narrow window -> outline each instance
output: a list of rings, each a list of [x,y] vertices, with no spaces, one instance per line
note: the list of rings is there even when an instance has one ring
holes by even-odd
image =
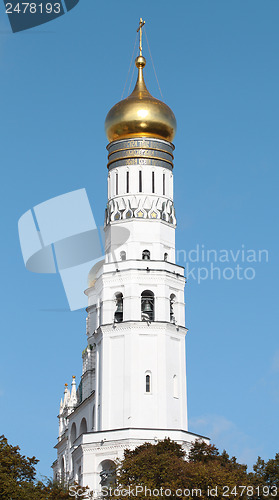
[[[116,187],[115,190],[117,196],[118,194],[118,173],[116,173]]]
[[[163,195],[165,195],[165,173],[163,173]]]
[[[152,175],[152,193],[155,193],[155,174],[153,170]]]
[[[65,479],[65,470],[64,457],[62,457],[61,462],[60,471],[61,469],[61,479],[63,483]]]
[[[127,260],[126,259],[126,252],[125,251],[121,251],[120,254],[120,259],[123,261]]]
[[[164,261],[167,261],[168,259],[168,253],[164,253]]]
[[[146,393],[150,393],[151,391],[151,378],[149,374],[147,374],[146,377]]]
[[[74,441],[75,441],[77,436],[76,425],[77,424],[73,423],[71,428],[70,441],[70,445],[72,448]]]
[[[142,192],[142,172],[140,169],[139,174],[139,192]]]
[[[150,251],[148,250],[144,250],[142,253],[142,260],[150,260]]]
[[[126,175],[126,192],[129,193],[129,173],[127,170]]]
[[[80,427],[79,435],[81,435],[87,433],[87,422],[85,418],[83,418],[81,422]]]
[[[81,465],[78,470],[78,484],[81,484],[82,477],[81,470]]]

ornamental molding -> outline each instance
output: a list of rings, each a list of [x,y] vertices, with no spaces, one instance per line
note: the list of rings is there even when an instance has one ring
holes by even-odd
[[[129,284],[132,280],[134,284],[145,286],[149,283],[157,287],[168,283],[169,282],[172,286],[172,290],[181,290],[183,291],[185,283],[185,277],[179,279],[175,276],[171,276],[167,274],[162,275],[163,270],[157,272],[154,270],[147,271],[145,270],[137,269],[135,270],[121,270],[119,274],[121,273],[121,276],[114,276],[115,272],[107,273],[111,276],[106,276],[103,281],[104,287],[109,286],[117,286],[122,285]],[[181,286],[174,287],[177,282]],[[147,276],[142,276],[145,272]]]
[[[145,321],[140,321],[129,320],[121,322],[115,324],[101,325],[100,328],[104,335],[115,332],[117,336],[118,332],[125,331],[132,334],[135,334],[135,328],[138,330],[142,330],[146,331],[146,334],[150,334],[154,333],[154,330],[162,331],[166,331],[170,336],[174,334],[174,331],[176,336],[178,331],[186,331],[187,333],[187,328],[181,325],[174,325],[172,322],[152,321],[149,326]],[[131,324],[133,327],[133,331],[131,331]]]
[[[155,150],[159,148],[172,154],[175,148],[173,144],[163,139],[155,138],[148,138],[144,136],[137,136],[139,137],[123,139],[116,140],[108,144],[107,149],[109,153],[114,152],[118,150],[125,150],[131,148],[150,148]]]
[[[91,455],[97,453],[105,456],[109,452],[115,452],[127,449],[127,447],[131,446],[136,446],[141,445],[143,441],[146,442],[154,442],[154,439],[150,438],[151,439],[141,439],[137,437],[133,438],[134,437],[126,437],[125,442],[120,443],[115,440],[115,444],[105,445],[100,445],[96,443],[88,444],[82,446],[82,453]],[[190,448],[191,442],[185,441],[181,441],[182,447],[187,450]]]
[[[165,159],[158,157],[149,157],[151,158],[143,157],[139,157],[137,156],[133,158],[126,157],[114,160],[108,163],[108,167],[109,171],[113,170],[115,168],[126,167],[135,166],[142,166],[146,165],[147,166],[158,167],[166,169],[172,171],[173,167],[172,158],[171,160]]]
[[[173,226],[176,226],[176,219],[173,201],[167,198],[150,196],[141,197],[135,196],[126,196],[114,198],[108,201],[105,213],[105,224],[107,225],[112,222],[123,220],[136,219],[140,219],[161,220]]]
[[[104,453],[101,453],[105,455],[107,451],[110,451],[122,449],[126,449],[128,444],[129,443],[124,444],[106,445],[102,445],[93,443],[90,445],[86,444],[86,448],[84,444],[82,447],[82,451],[85,453],[89,454],[93,454],[97,452],[102,452]]]

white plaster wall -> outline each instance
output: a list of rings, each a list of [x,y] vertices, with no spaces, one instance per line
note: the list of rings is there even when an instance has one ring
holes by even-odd
[[[142,252],[146,249],[150,251],[150,256],[151,260],[164,260],[164,254],[168,252],[168,261],[175,264],[175,227],[161,220],[139,219],[128,219],[115,222],[105,228],[105,241],[106,263],[121,260],[120,253],[125,250],[127,259],[142,259]]]
[[[137,194],[141,193],[148,194],[153,194],[152,187],[152,172],[154,172],[154,193],[159,196],[164,196],[169,199],[173,200],[173,175],[172,171],[166,168],[162,168],[161,166],[139,165],[134,165],[130,167],[123,165],[113,169],[109,172],[108,179],[108,199],[114,198],[115,196],[127,194],[127,172],[129,172],[129,193]],[[142,190],[140,193],[139,172],[140,170],[142,173]],[[165,194],[163,194],[163,176],[165,173]],[[118,194],[116,191],[116,176],[118,173]]]
[[[186,330],[164,323],[158,323],[149,325],[141,323],[116,323],[118,324],[100,328],[97,337],[102,344],[103,354],[103,363],[99,370],[99,376],[102,381],[102,389],[100,396],[101,419],[99,425],[99,430],[105,430],[132,427],[187,429],[186,386],[181,382],[186,379],[186,368],[182,361],[182,355],[185,351],[185,338]],[[173,374],[177,374],[179,382],[179,398],[174,398],[173,391]],[[146,394],[145,385],[145,377],[147,372],[151,374],[151,392]]]

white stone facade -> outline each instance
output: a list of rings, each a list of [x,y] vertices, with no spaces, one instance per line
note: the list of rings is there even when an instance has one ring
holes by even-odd
[[[70,481],[76,480],[82,485],[100,491],[102,481],[117,459],[121,458],[125,448],[133,448],[145,442],[153,443],[168,437],[182,444],[186,450],[198,436],[188,432],[187,415],[185,343],[186,330],[185,326],[184,279],[184,269],[175,263],[175,232],[176,222],[173,204],[173,179],[172,166],[169,160],[173,146],[166,141],[139,137],[132,141],[116,141],[107,146],[115,148],[109,154],[108,197],[105,226],[105,259],[96,265],[89,274],[89,286],[85,293],[88,297],[87,346],[83,353],[83,372],[81,382],[77,390],[73,379],[71,395],[66,387],[59,415],[59,438],[56,446],[58,455],[53,467],[55,477]],[[135,164],[126,166],[130,156]],[[159,152],[165,159],[154,159]],[[118,156],[114,162],[110,160],[117,152]]]

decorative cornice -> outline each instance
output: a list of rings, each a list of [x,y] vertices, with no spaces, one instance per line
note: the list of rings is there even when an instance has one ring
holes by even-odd
[[[150,195],[146,196],[138,195],[127,195],[123,196],[120,196],[113,198],[108,201],[105,213],[105,223],[106,225],[112,222],[117,222],[121,220],[139,219],[160,220],[174,227],[176,226],[176,219],[173,201],[165,197]]]
[[[184,276],[165,269],[159,269],[145,268],[147,269],[139,268],[130,268],[126,269],[122,269],[117,273],[114,271],[107,271],[102,274],[102,278],[106,279],[108,277],[111,284],[113,283],[118,284],[119,282],[119,276],[121,272],[121,279],[124,280],[125,273],[129,273],[129,279],[133,278],[133,283],[141,283],[144,273],[148,278],[148,282],[153,282],[157,284],[164,283],[166,279],[170,279],[182,281],[184,286],[186,280]]]
[[[92,443],[92,447],[84,447],[89,445],[82,445],[82,451],[86,453],[91,453],[102,452],[102,451],[105,453],[110,450],[115,450],[120,448],[122,449],[126,449],[127,447],[127,443],[125,444],[105,445],[106,444],[99,446],[94,446],[94,443]],[[130,441],[130,438],[127,438],[127,441]]]
[[[102,325],[98,328],[99,332],[106,333],[107,330],[111,331],[112,328],[116,333],[119,331],[131,331],[131,325],[136,326],[137,329],[149,331],[150,333],[155,330],[170,330],[168,335],[172,336],[175,330],[181,334],[179,335],[186,335],[188,329],[184,326],[179,325],[175,325],[171,322],[157,321],[153,321],[147,325],[147,322],[143,321],[128,320],[130,321],[125,321],[118,323],[114,323]]]

